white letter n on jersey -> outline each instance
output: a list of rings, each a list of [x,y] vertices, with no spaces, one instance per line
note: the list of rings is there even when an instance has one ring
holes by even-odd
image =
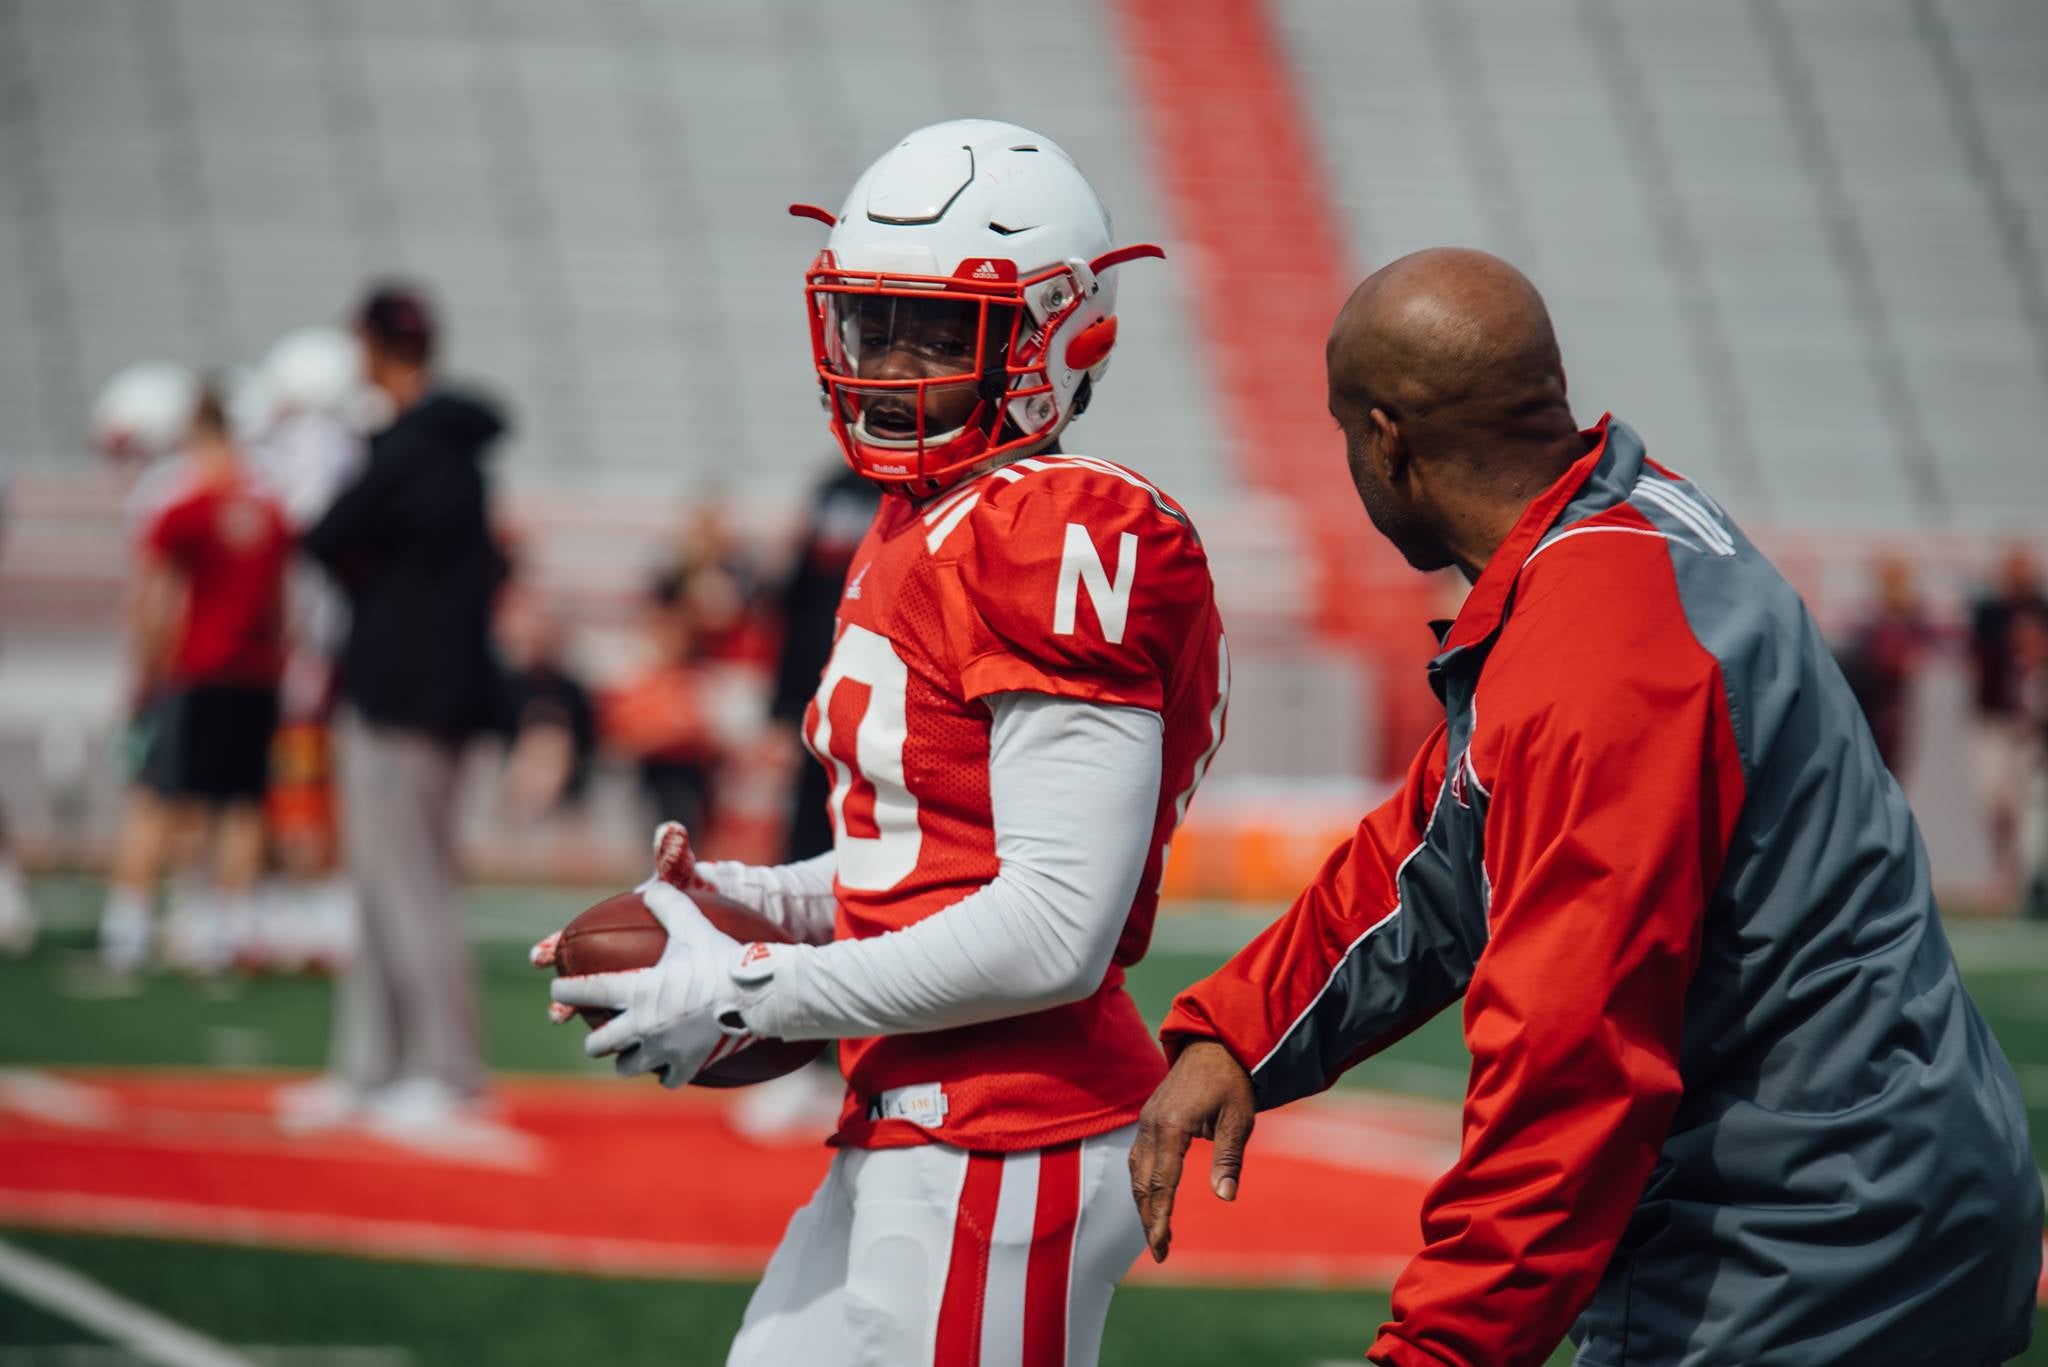
[[[1130,595],[1135,576],[1138,537],[1130,532],[1120,534],[1115,582],[1113,586],[1086,528],[1072,522],[1066,524],[1064,546],[1056,589],[1054,634],[1074,635],[1079,591],[1084,583],[1108,644],[1121,644],[1125,633]]]

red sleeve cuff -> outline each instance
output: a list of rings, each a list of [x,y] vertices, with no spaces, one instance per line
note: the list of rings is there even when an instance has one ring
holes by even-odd
[[[1380,1367],[1465,1367],[1451,1359],[1443,1358],[1389,1333],[1383,1331],[1366,1353],[1367,1361]]]
[[[1159,1039],[1170,1065],[1188,1044],[1203,1040],[1210,1040],[1230,1047],[1205,1012],[1190,1007],[1188,993],[1175,1000],[1159,1030]]]
[[[1164,701],[1158,677],[1124,680],[1070,676],[1047,672],[1014,655],[998,650],[984,653],[963,665],[960,675],[965,699],[970,701],[1003,692],[1030,692],[1110,705],[1133,706],[1159,712]]]

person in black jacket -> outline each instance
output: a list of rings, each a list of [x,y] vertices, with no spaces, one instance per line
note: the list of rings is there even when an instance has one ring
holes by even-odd
[[[369,381],[389,402],[395,416],[374,436],[364,471],[302,537],[303,547],[332,573],[350,600],[353,623],[342,655],[336,732],[347,858],[362,907],[362,948],[339,993],[332,1073],[286,1095],[286,1119],[308,1128],[355,1119],[400,1132],[434,1132],[468,1111],[484,1089],[470,955],[461,928],[454,835],[460,759],[468,739],[497,725],[504,707],[490,635],[492,601],[505,569],[489,529],[484,455],[506,428],[501,414],[488,402],[435,387],[431,372],[436,328],[426,303],[410,289],[382,288],[371,294],[355,320]]]

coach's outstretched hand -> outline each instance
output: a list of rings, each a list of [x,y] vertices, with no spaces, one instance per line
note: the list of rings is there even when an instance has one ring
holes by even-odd
[[[1155,1263],[1166,1260],[1171,1240],[1170,1219],[1186,1152],[1193,1138],[1210,1138],[1214,1145],[1210,1177],[1212,1189],[1221,1200],[1232,1201],[1237,1194],[1244,1150],[1254,1125],[1256,1107],[1249,1073],[1223,1046],[1210,1040],[1188,1044],[1141,1112],[1137,1137],[1130,1153],[1132,1191]]]

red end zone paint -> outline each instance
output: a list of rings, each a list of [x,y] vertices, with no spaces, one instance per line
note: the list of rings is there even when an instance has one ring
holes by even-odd
[[[0,1107],[0,1225],[209,1241],[371,1256],[618,1275],[751,1279],[759,1274],[793,1210],[810,1196],[830,1157],[821,1144],[762,1146],[737,1137],[726,1120],[733,1095],[603,1081],[519,1078],[501,1084],[498,1121],[531,1151],[530,1163],[478,1162],[458,1151],[426,1153],[347,1132],[304,1138],[281,1133],[269,1118],[278,1075],[89,1072],[62,1075],[95,1103],[70,1124]],[[1196,1144],[1176,1208],[1173,1256],[1163,1267],[1141,1258],[1130,1275],[1145,1282],[1388,1286],[1418,1247],[1421,1196],[1457,1153],[1458,1111],[1448,1105],[1340,1091],[1261,1116],[1237,1203],[1222,1204],[1207,1192],[1207,1145]]]
[[[501,1085],[497,1123],[518,1140],[522,1162],[480,1162],[457,1145],[429,1153],[352,1133],[289,1136],[270,1120],[278,1077],[189,1073],[77,1073],[63,1079],[95,1095],[94,1123],[78,1126],[0,1108],[0,1224],[242,1243],[379,1256],[621,1274],[753,1278],[765,1264],[794,1209],[809,1197],[831,1157],[821,1142],[764,1148],[739,1137],[726,1122],[730,1093],[665,1092],[651,1085],[516,1078]],[[1238,1204],[1218,1203],[1205,1191],[1206,1153],[1190,1155],[1191,1182],[1177,1209],[1174,1256],[1162,1269],[1144,1261],[1135,1275],[1178,1282],[1387,1284],[1417,1242],[1419,1203],[1431,1172],[1455,1150],[1455,1111],[1421,1113],[1344,1098],[1339,1105],[1305,1104],[1261,1121],[1260,1138],[1272,1151],[1254,1157]],[[1332,1123],[1343,1127],[1343,1163],[1302,1158],[1330,1141]],[[1380,1149],[1400,1153],[1384,1172],[1369,1166]]]
[[[1442,714],[1419,676],[1434,647],[1427,632],[1433,592],[1370,527],[1345,474],[1342,439],[1328,415],[1323,350],[1329,326],[1357,279],[1344,247],[1341,225],[1281,40],[1262,0],[1208,0],[1195,6],[1168,0],[1115,0],[1116,25],[1149,135],[1150,151],[1180,236],[1170,257],[1192,275],[1193,307],[1244,484],[1288,498],[1315,548],[1319,577],[1314,593],[1318,627],[1382,666],[1380,768],[1397,772]]]

